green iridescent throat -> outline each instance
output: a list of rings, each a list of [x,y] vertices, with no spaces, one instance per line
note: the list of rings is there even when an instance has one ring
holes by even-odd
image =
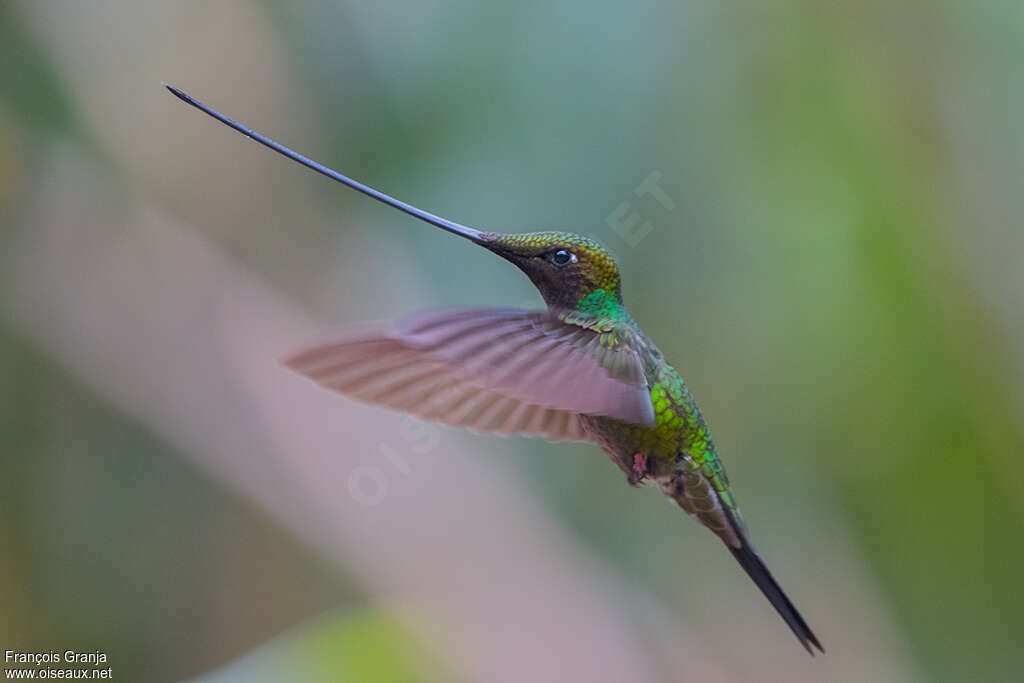
[[[600,319],[628,322],[632,320],[618,296],[602,288],[594,291],[576,303],[575,310],[585,315]]]

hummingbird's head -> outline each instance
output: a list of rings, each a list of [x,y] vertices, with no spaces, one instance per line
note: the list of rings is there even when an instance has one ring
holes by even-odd
[[[594,240],[577,234],[549,231],[506,235],[487,233],[482,245],[519,267],[530,279],[540,292],[549,307],[567,310],[577,310],[599,313],[607,308],[621,305],[621,286],[618,266],[610,253]]]

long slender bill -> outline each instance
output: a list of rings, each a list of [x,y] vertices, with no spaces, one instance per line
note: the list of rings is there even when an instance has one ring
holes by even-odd
[[[484,245],[491,241],[493,233],[486,233],[448,220],[403,202],[339,173],[256,132],[205,105],[182,91],[164,82],[165,87],[178,98],[259,143],[292,160],[297,162],[310,169],[339,182],[368,196],[426,222],[479,244]]]

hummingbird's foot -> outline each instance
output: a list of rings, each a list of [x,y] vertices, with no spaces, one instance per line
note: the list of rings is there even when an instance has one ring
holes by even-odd
[[[647,454],[643,453],[634,454],[632,469],[628,476],[628,484],[635,486],[644,480],[648,474],[647,463]]]

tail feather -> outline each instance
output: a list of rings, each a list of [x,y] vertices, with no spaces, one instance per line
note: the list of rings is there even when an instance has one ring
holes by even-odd
[[[741,536],[741,544],[739,548],[729,546],[729,549],[742,567],[786,622],[808,652],[813,656],[814,652],[812,645],[824,654],[824,649],[808,625],[776,581],[760,557],[746,539]]]

